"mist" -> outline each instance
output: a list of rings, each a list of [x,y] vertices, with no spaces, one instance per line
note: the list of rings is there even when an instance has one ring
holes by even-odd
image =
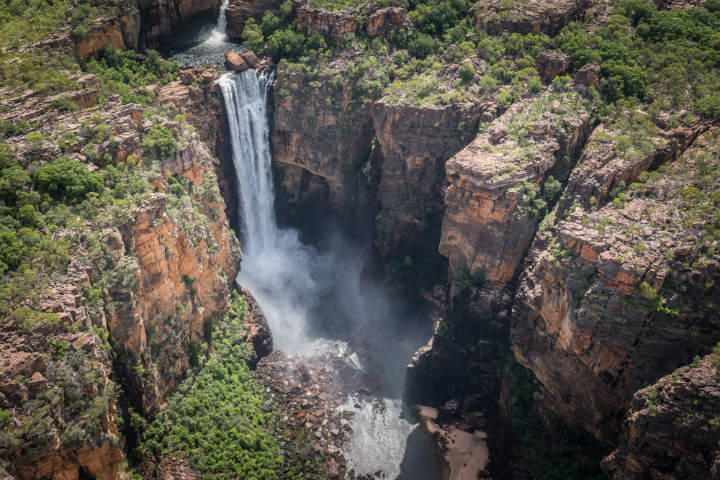
[[[429,313],[408,301],[392,295],[383,278],[369,268],[372,252],[370,245],[357,245],[347,239],[338,228],[329,228],[321,241],[322,251],[301,242],[298,230],[278,227],[275,213],[266,101],[272,74],[247,70],[239,74],[226,74],[218,80],[225,100],[240,198],[240,223],[242,231],[243,261],[236,281],[252,293],[263,311],[272,333],[275,349],[299,359],[328,354],[341,357],[364,378],[363,395],[352,395],[342,408],[356,411],[352,422],[354,432],[345,447],[348,464],[360,474],[371,474],[381,469],[391,478],[400,477],[408,439],[419,425],[401,400],[405,381],[405,369],[413,354],[431,335]],[[433,474],[425,477],[427,466],[419,465],[418,471],[408,478],[438,478]]]

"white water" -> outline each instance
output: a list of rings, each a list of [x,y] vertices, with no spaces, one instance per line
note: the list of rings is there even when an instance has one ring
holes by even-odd
[[[342,356],[348,364],[363,372],[367,371],[356,353],[351,351],[346,343],[318,338],[311,334],[314,320],[321,318],[338,319],[354,333],[368,339],[373,336],[379,356],[369,358],[398,390],[404,379],[404,366],[411,353],[398,353],[398,346],[412,338],[409,333],[403,332],[404,338],[399,342],[391,327],[394,321],[386,294],[375,284],[362,284],[361,274],[365,265],[365,256],[343,242],[336,242],[326,255],[301,242],[297,231],[278,227],[274,211],[274,197],[266,103],[271,74],[247,70],[239,74],[227,73],[218,80],[225,101],[240,199],[240,217],[243,241],[243,265],[236,281],[251,291],[264,313],[272,332],[275,347],[289,355],[314,355],[327,351]],[[349,464],[359,475],[383,471],[386,478],[396,478],[400,473],[408,437],[416,426],[401,418],[402,403],[399,399],[352,397],[344,408],[357,411],[352,421],[353,434],[344,451]],[[420,340],[409,352],[420,346]]]
[[[220,9],[216,25],[207,38],[203,43],[204,46],[216,46],[225,43],[228,39],[226,33],[227,22],[226,17],[226,10],[229,4],[229,0],[223,0]]]
[[[189,26],[190,30],[186,36],[180,37],[169,45],[170,59],[177,61],[182,66],[190,66],[202,64],[223,63],[225,51],[241,51],[243,47],[230,41],[226,33],[227,24],[226,11],[230,0],[223,0],[219,10],[217,21],[211,28],[205,23],[196,28]]]

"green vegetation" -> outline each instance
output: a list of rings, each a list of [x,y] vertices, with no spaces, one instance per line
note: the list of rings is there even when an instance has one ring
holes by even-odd
[[[153,95],[142,87],[153,84],[162,85],[177,79],[178,67],[177,63],[163,60],[158,52],[148,49],[142,57],[132,51],[119,51],[109,46],[105,46],[97,58],[91,58],[83,67],[84,71],[95,74],[100,84],[100,90],[99,103],[103,103],[106,97],[112,94],[117,94],[121,95],[123,103],[138,103],[145,106],[150,105],[153,100]]]
[[[513,357],[512,353],[508,351],[505,356],[503,375],[508,383],[511,394],[510,403],[510,418],[512,435],[506,440],[518,456],[509,467],[513,473],[513,478],[532,480],[544,479],[549,480],[553,479],[582,480],[590,479],[601,480],[606,478],[600,467],[600,460],[607,452],[593,440],[591,436],[579,427],[570,425],[557,417],[552,417],[550,429],[543,424],[537,411],[535,403],[540,385],[530,371],[518,364]]]
[[[471,272],[467,265],[463,265],[455,271],[454,280],[460,289],[465,289],[471,287],[475,287],[477,288],[482,287],[485,281],[485,272],[479,268]]]
[[[715,0],[706,1],[703,6],[692,8],[686,11],[676,9],[660,11],[648,0],[623,0],[616,3],[614,14],[606,25],[589,33],[582,24],[572,24],[563,30],[553,41],[556,47],[572,55],[575,67],[579,67],[590,61],[598,61],[601,67],[601,90],[611,102],[626,99],[646,100],[648,92],[652,91],[651,103],[660,108],[695,104],[699,114],[712,117],[718,113],[713,107],[718,101],[713,98],[720,85],[716,69],[720,62],[720,56],[716,47],[718,32],[720,28],[720,4]]]
[[[251,346],[244,341],[246,330],[245,324],[246,304],[242,296],[234,292],[230,310],[223,319],[211,327],[210,339],[211,351],[204,347],[197,347],[199,368],[188,377],[169,398],[167,407],[163,408],[145,430],[139,450],[142,456],[153,454],[185,458],[206,478],[254,478],[258,479],[291,478],[305,478],[299,473],[304,465],[286,461],[280,448],[277,421],[269,407],[262,387],[253,379],[247,365],[253,354]]]

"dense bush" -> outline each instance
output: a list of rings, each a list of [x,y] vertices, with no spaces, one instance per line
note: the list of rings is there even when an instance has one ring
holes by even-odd
[[[153,452],[167,456],[172,455],[186,457],[199,472],[221,478],[243,478],[270,479],[278,478],[278,471],[284,466],[277,442],[268,429],[273,416],[264,406],[265,400],[262,388],[252,377],[246,362],[250,358],[251,348],[243,340],[246,305],[243,297],[235,292],[230,311],[221,322],[212,329],[211,340],[213,352],[208,354],[199,370],[179,386],[176,394],[171,396],[167,407],[161,410],[145,431],[140,449],[144,454]]]
[[[98,173],[90,172],[84,164],[64,157],[60,157],[49,163],[44,164],[39,168],[34,178],[34,184],[39,191],[48,193],[55,199],[67,202],[77,202],[83,200],[89,192],[99,192],[103,187],[103,177]]]
[[[164,84],[176,79],[179,67],[176,62],[163,60],[158,52],[151,50],[146,51],[144,57],[132,51],[119,51],[110,46],[104,46],[97,59],[93,58],[83,66],[83,69],[96,75],[101,86],[101,101],[110,94],[117,94],[121,95],[123,103],[137,103],[148,106],[152,101],[152,96],[140,87],[153,84]]]
[[[176,139],[172,132],[162,125],[155,124],[148,131],[143,140],[143,148],[157,158],[162,159],[169,157],[175,150],[176,146]]]

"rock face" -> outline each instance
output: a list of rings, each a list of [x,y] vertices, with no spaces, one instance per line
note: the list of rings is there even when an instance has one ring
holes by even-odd
[[[142,23],[140,27],[139,43],[147,48],[157,47],[161,38],[169,35],[181,25],[189,20],[202,14],[216,14],[220,4],[219,0],[171,0],[153,2],[147,9],[142,12]]]
[[[386,36],[391,33],[399,31],[408,28],[410,21],[404,8],[398,7],[385,7],[376,11],[369,16],[366,31],[368,36]]]
[[[274,164],[279,171],[275,178],[280,182],[280,202],[298,206],[319,198],[337,212],[349,211],[342,206],[351,205],[358,189],[353,180],[365,178],[360,170],[366,163],[371,150],[372,130],[370,102],[353,94],[357,83],[346,78],[343,73],[344,61],[340,59],[328,69],[313,75],[301,68],[279,66],[276,72],[271,138]]]
[[[248,315],[247,323],[249,327],[248,341],[252,344],[257,357],[260,358],[265,357],[271,354],[273,350],[273,341],[271,332],[264,315],[257,302],[250,292],[243,287],[239,287],[240,293],[244,296],[247,303]]]
[[[356,17],[359,8],[352,7],[337,11],[328,10],[320,8],[315,8],[305,3],[297,9],[297,21],[298,29],[302,30],[309,34],[316,32],[333,39],[338,45],[343,43],[345,34],[350,33],[355,33],[358,29],[358,23]]]
[[[473,8],[476,20],[475,27],[479,30],[484,30],[491,34],[496,35],[504,33],[542,33],[553,36],[571,21],[579,19],[591,3],[586,0],[532,0],[527,2],[516,0],[505,1],[499,0],[480,0]]]
[[[442,225],[442,235],[439,247],[440,253],[448,258],[452,273],[464,267],[471,271],[484,271],[485,280],[496,287],[502,287],[513,277],[531,241],[542,210],[539,196],[540,187],[551,176],[562,182],[567,177],[577,151],[583,144],[590,130],[590,115],[583,107],[583,98],[573,92],[548,92],[533,99],[516,104],[496,120],[471,143],[447,162],[446,169],[450,184],[445,194],[446,210]]]
[[[571,175],[559,203],[557,218],[563,218],[573,206],[581,206],[587,210],[603,206],[610,198],[611,191],[622,185],[628,185],[635,181],[642,172],[656,168],[675,156],[678,151],[682,151],[708,126],[704,124],[699,124],[692,128],[681,128],[668,132],[662,130],[649,123],[647,116],[640,112],[628,112],[626,118],[614,124],[602,124],[593,131],[578,163]],[[636,125],[641,122],[647,126],[641,142],[627,149],[624,145],[632,134],[631,125]]]
[[[381,163],[378,196],[381,208],[377,221],[377,243],[383,253],[388,254],[404,243],[411,249],[435,251],[439,238],[439,229],[444,209],[442,195],[445,184],[444,177],[445,162],[472,139],[476,132],[484,107],[476,103],[422,106],[395,104],[381,99],[372,106],[373,124],[379,149],[378,155]],[[429,244],[429,248],[422,248],[423,240]]]
[[[97,25],[83,38],[75,42],[75,51],[82,59],[86,60],[91,56],[97,54],[106,44],[120,50],[137,48],[140,34],[140,14],[136,11],[118,17],[99,21]]]
[[[200,344],[205,326],[225,313],[239,264],[239,246],[225,215],[225,205],[217,184],[217,162],[206,145],[215,145],[212,117],[221,118],[222,110],[203,114],[200,109],[217,100],[206,84],[186,85],[190,73],[184,72],[180,81],[157,90],[159,104],[188,113],[174,120],[147,115],[140,105],[122,105],[118,96],[109,97],[104,104],[68,114],[57,112],[48,105],[49,100],[26,93],[32,112],[47,140],[33,145],[21,136],[6,140],[20,163],[45,162],[63,155],[90,165],[124,164],[143,172],[139,183],[149,185],[144,191],[127,193],[128,200],[110,214],[58,232],[57,238],[70,243],[68,271],[50,279],[47,290],[33,307],[48,314],[48,327],[29,326],[20,319],[6,318],[0,326],[0,340],[3,345],[0,367],[0,409],[13,411],[9,433],[3,416],[0,458],[11,462],[11,473],[17,478],[121,478],[125,458],[116,425],[116,381],[122,382],[124,402],[131,404],[137,413],[151,413],[193,363],[193,344]],[[143,163],[136,165],[135,159],[157,155],[144,144],[149,131],[160,124],[177,138],[172,152],[155,161],[155,169]],[[252,330],[263,353],[272,347],[259,314]],[[24,103],[8,102],[3,114],[19,118]],[[61,143],[52,136],[55,131],[67,132],[69,141]],[[206,124],[195,133],[187,119]],[[95,78],[85,78],[82,84],[91,89]]]
[[[549,50],[541,53],[536,58],[536,67],[541,76],[546,80],[552,80],[557,76],[565,73],[570,64],[570,56],[565,53]]]
[[[12,412],[9,421],[13,423],[9,431],[3,419],[3,440],[0,450],[3,459],[12,462],[11,472],[17,479],[56,478],[77,479],[81,468],[96,478],[118,479],[118,472],[125,457],[118,444],[118,431],[115,425],[114,383],[109,379],[111,368],[109,355],[94,334],[46,332],[30,333],[11,320],[7,319],[0,324],[0,341],[3,346],[0,356],[0,409]],[[57,358],[47,347],[46,338],[65,343],[66,358]],[[71,429],[83,426],[85,422],[96,422],[96,427],[88,430],[92,438],[85,439],[72,437]],[[69,387],[71,383],[85,387],[87,392],[74,390],[81,397],[72,401],[57,395]],[[84,300],[76,288],[69,295],[73,302]],[[48,397],[56,400],[52,412],[46,404]],[[51,422],[57,422],[58,428],[47,430]],[[97,399],[97,405],[93,408],[90,403],[93,397]],[[83,375],[93,374],[90,383]],[[37,406],[35,411],[28,411],[31,405]]]
[[[226,10],[227,26],[226,33],[230,38],[237,39],[241,38],[245,23],[250,17],[259,22],[262,18],[265,11],[277,11],[283,1],[277,0],[231,0]]]
[[[650,478],[676,479],[687,478],[716,478],[718,474],[720,431],[717,420],[720,407],[717,400],[720,396],[720,355],[716,352],[664,377],[654,384],[635,393],[625,422],[620,446],[604,460],[604,466],[615,480],[636,480]]]
[[[712,193],[718,189],[716,179],[708,182],[698,170],[697,164],[715,165],[717,145],[717,134],[709,133],[699,138],[683,157],[632,184],[630,189],[596,212],[591,213],[579,207],[556,226],[554,235],[536,242],[520,282],[512,318],[512,347],[518,360],[532,371],[544,386],[543,402],[570,421],[584,427],[599,439],[612,443],[617,440],[622,416],[635,390],[677,367],[697,353],[705,352],[717,342],[717,317],[713,311],[720,292],[711,279],[718,275],[720,263],[712,245],[716,242],[703,233],[703,226],[714,229],[717,221],[709,218],[706,210]]]

